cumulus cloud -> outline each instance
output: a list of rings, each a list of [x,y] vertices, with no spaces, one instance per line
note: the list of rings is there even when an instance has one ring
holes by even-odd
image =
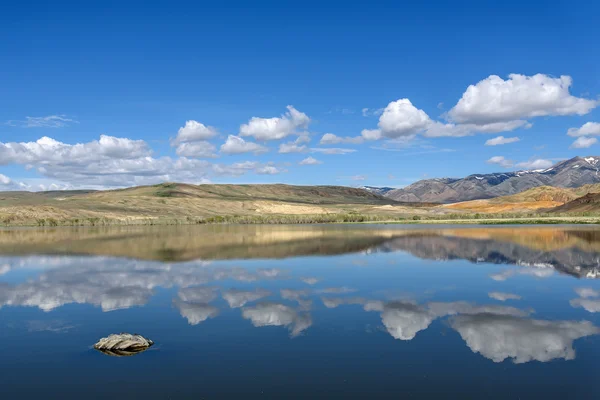
[[[523,363],[535,360],[542,362],[546,362],[556,359],[571,360],[575,358],[575,352],[572,346],[574,340],[584,337],[600,333],[600,330],[588,321],[549,321],[520,318],[515,316],[487,314],[461,315],[454,317],[451,321],[451,325],[461,336],[471,350],[495,362],[501,362],[507,359],[512,359],[514,363]]]
[[[424,111],[417,108],[413,105],[409,99],[404,98],[391,102],[387,105],[379,119],[378,127],[382,135],[388,138],[394,138],[411,135],[421,132],[429,125],[431,121],[429,117]],[[378,135],[367,130],[365,138],[369,139]]]
[[[75,144],[67,144],[48,137],[43,137],[34,142],[20,142],[0,143],[0,164],[18,164],[33,169],[44,177],[59,181],[61,185],[65,182],[73,186],[79,185],[89,187],[114,187],[149,184],[163,181],[176,180],[191,182],[203,181],[210,170],[210,164],[203,160],[194,160],[183,157],[175,160],[168,157],[153,158],[151,149],[145,141],[101,135],[99,140]]]
[[[488,165],[489,164],[496,164],[504,168],[511,168],[514,166],[514,162],[511,160],[507,159],[503,156],[494,156],[487,160]]]
[[[490,298],[501,301],[514,300],[520,300],[521,296],[515,294],[500,292],[491,292],[487,294]]]
[[[541,159],[534,159],[529,161],[517,163],[515,166],[518,168],[529,170],[543,169],[547,169],[553,165],[553,162],[549,160]]]
[[[309,156],[310,157],[308,157],[304,159],[299,162],[299,165],[316,165],[324,163],[314,158]]]
[[[250,153],[259,154],[268,152],[268,148],[264,146],[252,142],[248,142],[239,136],[229,135],[226,141],[220,148],[220,152],[227,154],[235,154]]]
[[[294,141],[280,144],[278,152],[283,154],[292,153],[299,153],[307,151],[307,146],[304,144],[310,142],[310,137],[307,135],[302,135]]]
[[[245,162],[240,162],[227,165],[225,164],[216,164],[212,165],[212,170],[215,174],[219,175],[240,176],[250,172],[265,175],[272,175],[286,172],[286,170],[277,167],[272,163],[262,163],[254,161],[247,161]]]
[[[292,337],[297,336],[312,325],[312,320],[309,314],[300,314],[291,307],[277,303],[264,303],[253,307],[244,308],[242,312],[243,318],[250,320],[255,327],[276,326],[284,326],[288,328]]]
[[[588,148],[595,144],[598,140],[597,138],[593,138],[582,136],[580,136],[574,141],[570,147],[571,148],[579,149],[582,148]]]
[[[517,120],[515,121],[499,122],[484,124],[466,124],[444,123],[433,121],[428,125],[427,129],[423,132],[423,136],[432,138],[437,137],[459,137],[470,136],[479,133],[490,134],[495,133],[512,131],[519,128],[529,129],[532,125],[526,121],[522,120]]]
[[[506,138],[503,136],[498,136],[498,137],[491,139],[487,140],[485,143],[486,146],[494,146],[508,144],[518,142],[520,141],[520,138],[516,137],[512,137]]]
[[[310,122],[310,118],[306,114],[298,111],[291,105],[287,107],[288,111],[280,117],[266,118],[252,117],[248,123],[240,126],[240,136],[251,136],[258,140],[275,140],[284,138],[292,134],[296,134],[299,129],[307,127]]]
[[[340,148],[310,148],[311,152],[322,153],[322,154],[333,155],[342,155],[356,152],[356,150],[354,149]]]
[[[0,190],[29,190],[30,186],[23,182],[16,182],[7,176],[3,174],[0,174]]]
[[[505,80],[496,75],[492,75],[474,85],[470,85],[457,103],[448,113],[449,118],[453,121],[460,123],[484,124],[525,119],[536,117],[554,115],[583,115],[588,113],[599,104],[598,101],[575,97],[570,94],[569,90],[572,84],[572,78],[568,76],[563,76],[555,78],[542,74],[531,76],[512,74]]]
[[[25,120],[9,120],[6,124],[10,126],[15,126],[27,128],[35,128],[39,127],[48,128],[58,128],[65,127],[69,125],[75,123],[79,122],[71,118],[67,118],[67,116],[63,114],[64,115],[52,115],[40,117],[31,117],[29,116],[25,117]]]
[[[445,122],[432,120],[424,111],[414,106],[409,99],[400,99],[389,103],[379,119],[378,129],[364,129],[361,134],[365,140],[376,140],[384,138],[394,138],[419,134],[428,137],[459,137],[482,133],[496,133],[512,131],[519,128],[530,128],[531,124],[527,119],[539,116],[585,114],[599,105],[598,101],[574,97],[568,93],[572,82],[569,76],[554,78],[541,74],[530,76],[512,74],[506,81],[499,77],[493,75],[469,87],[457,104],[444,116],[449,120]]]
[[[215,150],[216,152],[216,147],[212,143],[205,141],[199,141],[197,142],[187,142],[179,144],[176,149],[176,154],[180,156],[186,157],[207,158],[212,158],[216,157]]]
[[[331,133],[325,133],[322,137],[319,144],[323,145],[338,144],[342,143],[349,144],[359,144],[363,143],[366,139],[362,136],[352,137],[341,137]]]
[[[247,303],[255,301],[271,295],[271,294],[268,290],[260,289],[255,289],[251,291],[234,289],[231,289],[223,293],[223,297],[227,302],[231,308],[239,308],[245,306]]]
[[[569,128],[567,134],[570,136],[576,137],[583,136],[591,136],[600,135],[600,123],[594,122],[588,122],[579,128]]]
[[[172,145],[178,145],[182,143],[189,142],[206,141],[204,140],[210,139],[216,136],[219,132],[214,128],[203,124],[194,120],[188,120],[183,127],[179,128],[178,132],[176,136],[172,141]]]

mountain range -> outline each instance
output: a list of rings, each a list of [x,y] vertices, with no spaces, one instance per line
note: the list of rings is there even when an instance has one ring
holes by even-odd
[[[557,163],[550,168],[486,174],[475,174],[462,178],[442,178],[421,180],[406,187],[392,190],[387,190],[381,194],[393,200],[405,202],[420,202],[453,203],[472,200],[485,199],[515,194],[539,186],[550,186],[564,188],[574,188],[589,184],[600,183],[600,157],[596,156],[589,157],[577,157]]]

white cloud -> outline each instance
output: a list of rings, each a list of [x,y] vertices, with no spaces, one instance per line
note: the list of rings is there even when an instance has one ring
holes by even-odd
[[[190,142],[203,141],[215,137],[218,133],[216,129],[212,127],[205,125],[194,120],[188,120],[183,127],[180,128],[176,137],[172,141],[172,145],[177,145],[186,142]]]
[[[506,159],[504,156],[494,156],[487,160],[488,165],[489,164],[495,164],[499,165],[504,168],[510,168],[514,166],[514,162],[511,160]]]
[[[356,176],[351,176],[350,179],[354,181],[363,181],[367,179],[367,176],[365,175],[354,175]]]
[[[498,76],[492,75],[474,85],[469,86],[459,101],[448,113],[451,120],[460,123],[486,124],[490,123],[511,121],[543,116],[556,115],[584,115],[599,105],[598,101],[575,97],[568,93],[573,80],[568,75],[555,78],[542,74],[531,76],[516,74],[511,74],[508,79],[504,80]]]
[[[248,123],[240,126],[240,136],[251,136],[258,140],[274,140],[281,139],[292,134],[296,134],[298,129],[307,127],[310,122],[310,118],[305,114],[297,110],[292,106],[287,106],[288,111],[280,117],[266,118],[252,117]]]
[[[512,359],[517,364],[532,361],[548,362],[554,359],[560,359],[571,360],[575,358],[575,352],[572,346],[574,340],[584,337],[600,333],[600,330],[588,321],[552,321],[536,320],[506,315],[480,314],[476,315],[460,315],[453,318],[450,325],[461,335],[471,350],[495,362],[501,362],[507,359]]]
[[[598,138],[593,138],[582,136],[580,136],[574,141],[570,147],[571,148],[579,149],[582,148],[588,148],[598,142]]]
[[[534,159],[529,161],[517,163],[515,167],[529,170],[542,169],[546,169],[552,166],[553,162],[549,160],[541,159]]]
[[[239,136],[229,135],[225,143],[221,146],[220,151],[226,154],[233,154],[250,153],[259,154],[263,153],[268,152],[268,149],[264,146],[252,142],[248,142]]]
[[[319,143],[322,145],[337,144],[343,143],[350,144],[359,144],[363,143],[366,139],[362,136],[352,137],[341,137],[331,133],[324,134]]]
[[[212,165],[212,169],[215,174],[220,175],[240,176],[250,172],[253,172],[259,174],[276,174],[285,172],[285,170],[277,168],[271,163],[261,163],[254,161],[247,161],[227,165],[223,164],[216,164]]]
[[[29,116],[25,117],[25,120],[13,120],[7,121],[7,125],[28,128],[44,127],[45,128],[58,128],[65,127],[73,123],[79,123],[76,120],[66,117],[66,115],[49,115],[51,116],[37,117],[31,117]]]
[[[274,175],[279,174],[285,172],[287,172],[287,170],[279,168],[271,164],[266,164],[268,165],[263,165],[256,168],[255,171],[256,174],[265,175]]]
[[[59,189],[92,188],[99,189],[152,184],[168,181],[199,183],[208,182],[211,175],[226,176],[239,176],[247,173],[270,174],[285,172],[272,163],[242,162],[231,164],[213,164],[207,161],[188,157],[211,156],[212,144],[203,141],[182,143],[177,147],[181,156],[175,159],[168,157],[153,158],[152,151],[145,141],[103,135],[97,140],[72,145],[60,142],[48,137],[44,137],[34,142],[0,143],[0,163],[21,165],[38,173],[44,177],[29,179],[23,184],[14,182],[8,189],[20,188],[30,190],[42,185],[41,189]],[[258,152],[263,151],[251,142],[249,146],[243,146],[245,150],[253,149]]]
[[[203,158],[213,158],[218,156],[215,154],[216,148],[212,143],[205,141],[198,141],[196,142],[187,142],[179,144],[176,149],[176,154],[180,156],[188,157]]]
[[[384,111],[379,120],[378,126],[383,135],[388,138],[394,138],[411,135],[425,130],[430,123],[430,118],[424,111],[414,107],[410,100],[405,98],[396,101],[390,102]]]
[[[310,137],[307,135],[303,135],[299,137],[294,141],[280,144],[278,152],[283,154],[290,153],[299,153],[307,151],[307,147],[304,143],[310,142]]]
[[[299,162],[299,165],[316,165],[324,163],[310,156],[306,158]]]
[[[518,142],[520,141],[520,138],[516,137],[512,137],[506,138],[503,136],[498,136],[498,137],[491,139],[487,140],[485,143],[486,146],[494,146],[508,144]]]
[[[377,116],[382,114],[384,110],[384,108],[373,109],[371,108],[363,108],[361,111],[362,115],[365,117],[373,116]]]
[[[352,153],[356,152],[356,150],[354,149],[340,148],[310,148],[311,152],[313,152],[331,155],[340,155]]]
[[[588,122],[579,128],[569,128],[567,134],[570,136],[576,137],[581,136],[587,136],[600,135],[600,123],[594,122]]]
[[[501,301],[514,300],[520,300],[521,296],[515,294],[499,292],[491,292],[487,294],[490,298]]]
[[[0,175],[0,185],[8,186],[9,185],[12,183],[12,180],[5,175],[1,174]]]
[[[479,133],[495,133],[512,131],[519,128],[529,129],[532,125],[526,121],[522,120],[516,120],[514,121],[489,123],[487,124],[464,124],[444,123],[433,121],[428,125],[427,129],[423,132],[423,136],[428,137],[459,137],[470,136]]]
[[[380,129],[363,129],[361,132],[361,136],[365,138],[365,140],[377,140],[382,139],[383,135]]]

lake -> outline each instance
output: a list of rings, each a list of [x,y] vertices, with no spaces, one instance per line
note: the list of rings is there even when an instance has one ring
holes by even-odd
[[[373,225],[252,226],[217,225],[207,226],[23,229],[0,229],[0,397],[4,399],[51,398],[207,398],[329,398],[600,399],[600,387],[595,383],[600,369],[600,228],[575,226],[501,226],[489,227]],[[140,333],[156,342],[150,349],[128,357],[109,356],[91,348],[100,338],[119,332]]]

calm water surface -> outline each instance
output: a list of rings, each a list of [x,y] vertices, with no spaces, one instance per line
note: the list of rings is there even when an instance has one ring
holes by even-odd
[[[600,227],[419,227],[350,225],[346,226],[239,226],[98,228],[41,230],[21,229],[0,231],[0,399],[50,398],[274,398],[405,398],[600,399],[600,389],[596,382],[600,368]],[[91,348],[100,337],[119,332],[141,333],[157,343],[147,351],[128,357],[110,357]]]

